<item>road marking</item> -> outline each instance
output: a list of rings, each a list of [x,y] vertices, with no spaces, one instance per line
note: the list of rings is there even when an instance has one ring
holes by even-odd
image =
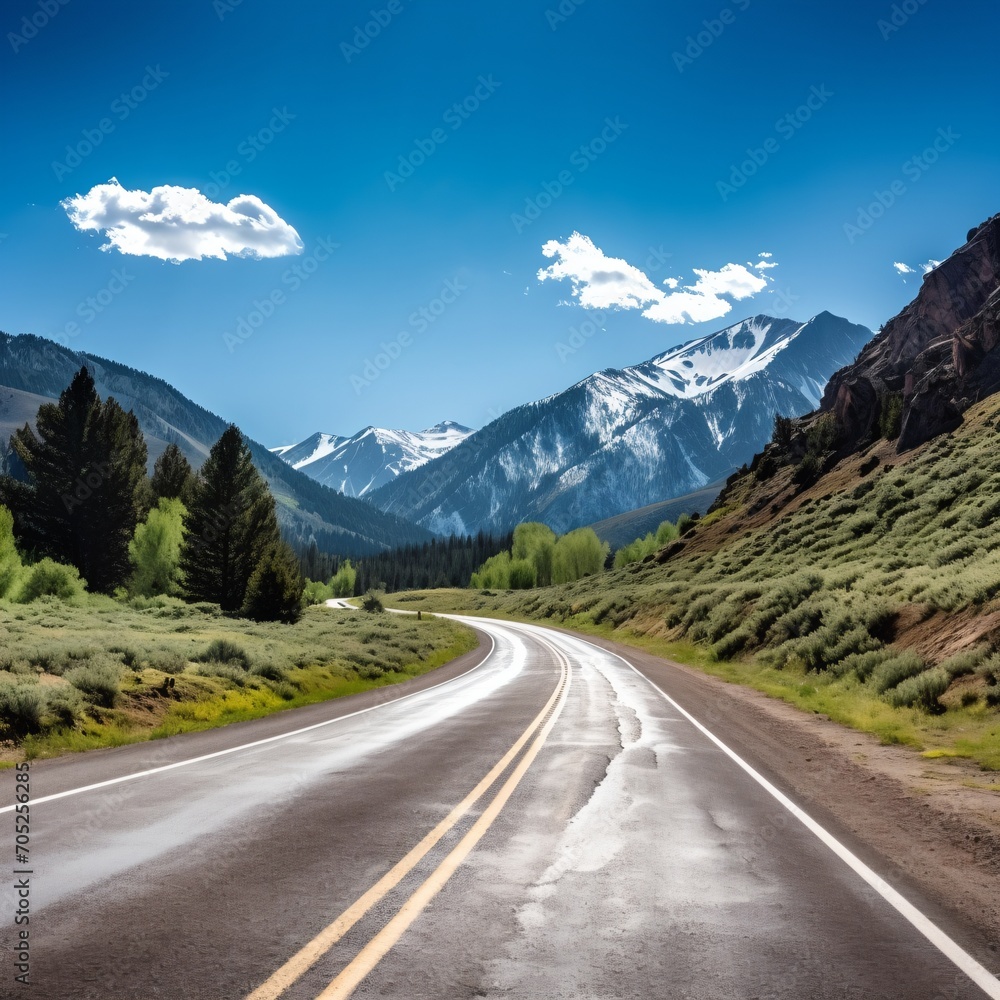
[[[341,716],[284,733],[254,741],[234,747],[160,766],[76,788],[32,799],[32,806],[142,778],[247,750],[299,735],[396,704],[454,682],[482,666],[492,655],[496,647],[495,639],[490,635],[491,646],[489,652],[478,663],[440,685],[427,688]],[[0,808],[0,814],[12,811],[17,807],[13,804]]]
[[[570,636],[575,640],[617,658],[648,683],[672,706],[718,747],[877,892],[918,931],[963,972],[993,1000],[1000,1000],[1000,981],[986,968],[816,821],[724,743],[665,692],[662,688],[621,655],[576,636]]]
[[[560,657],[562,664],[562,678],[554,696],[559,694],[559,701],[533,743],[497,794],[466,834],[439,866],[410,897],[396,914],[318,996],[315,1000],[343,1000],[348,997],[397,942],[430,902],[441,890],[489,829],[517,787],[548,737],[565,703],[572,675],[568,657],[553,644],[540,640]]]
[[[545,719],[568,684],[569,660],[561,651],[555,650],[560,664],[560,680],[546,704],[508,751],[479,783],[452,811],[374,885],[282,966],[266,981],[249,995],[245,1000],[273,1000],[282,994],[339,941],[347,931],[400,882],[438,843],[463,817],[500,777]]]

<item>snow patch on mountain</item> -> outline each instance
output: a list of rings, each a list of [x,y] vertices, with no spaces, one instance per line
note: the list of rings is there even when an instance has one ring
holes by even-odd
[[[474,431],[453,421],[445,421],[418,432],[380,428],[368,426],[349,438],[325,433],[316,433],[299,444],[271,449],[274,453],[306,475],[349,496],[362,497],[405,472],[411,471],[444,454],[463,442]]]

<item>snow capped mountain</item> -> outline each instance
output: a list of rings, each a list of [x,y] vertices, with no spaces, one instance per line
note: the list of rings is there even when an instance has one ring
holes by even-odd
[[[319,482],[350,496],[360,497],[390,482],[402,473],[414,470],[449,451],[475,432],[453,421],[444,421],[421,432],[368,427],[348,438],[318,432],[299,444],[275,448],[273,452],[295,468]]]
[[[382,509],[409,518],[438,533],[505,530],[524,519],[543,520],[559,532],[687,493],[723,479],[749,459],[769,440],[775,414],[800,415],[817,407],[828,377],[852,359],[873,336],[870,330],[824,312],[805,323],[759,315],[671,350],[635,367],[604,370],[547,399],[516,408],[466,439],[459,452],[444,455],[370,492],[370,500]]]

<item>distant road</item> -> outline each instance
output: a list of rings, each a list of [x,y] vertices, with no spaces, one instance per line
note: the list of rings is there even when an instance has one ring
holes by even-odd
[[[637,653],[634,667],[614,652],[557,630],[468,618],[484,637],[481,649],[417,681],[214,731],[36,764],[31,769],[31,989],[14,984],[8,927],[0,997],[64,1000],[199,1000],[375,998],[745,998],[803,1000],[962,1000],[1000,994],[961,924],[904,889],[904,898],[880,880],[881,858],[857,855],[833,816],[786,800],[751,740],[727,719],[700,680]],[[4,866],[13,860],[13,814],[0,812]],[[5,806],[13,801],[14,776],[0,774]],[[11,915],[17,904],[6,876],[1,903]]]

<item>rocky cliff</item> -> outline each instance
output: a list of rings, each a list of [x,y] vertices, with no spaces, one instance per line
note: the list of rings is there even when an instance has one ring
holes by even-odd
[[[848,441],[865,441],[872,435],[884,407],[894,394],[902,395],[903,415],[897,450],[904,451],[960,424],[962,412],[975,401],[1000,389],[1000,358],[995,350],[1000,338],[1000,215],[996,215],[968,233],[967,243],[925,276],[918,296],[880,331],[854,362],[834,375],[822,396],[821,411],[834,411]]]

